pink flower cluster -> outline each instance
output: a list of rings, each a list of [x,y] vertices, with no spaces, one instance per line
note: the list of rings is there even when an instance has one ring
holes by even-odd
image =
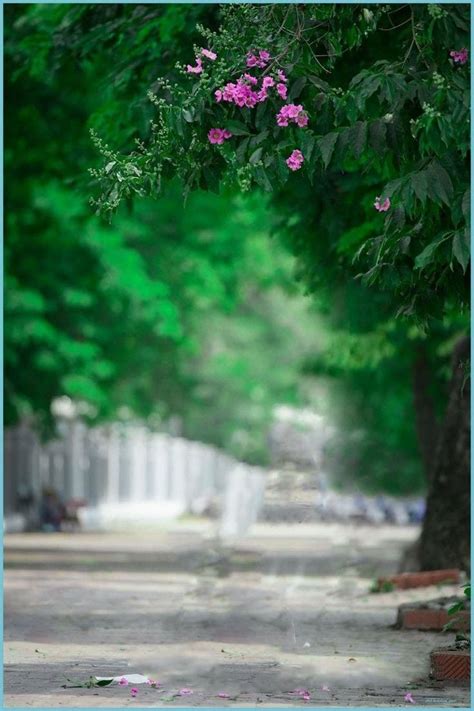
[[[220,145],[224,143],[224,141],[232,137],[232,133],[226,129],[216,128],[211,128],[208,134],[208,139],[211,144],[218,144]]]
[[[291,170],[294,171],[299,170],[304,160],[304,157],[301,151],[295,148],[286,160],[286,163]]]
[[[196,56],[196,66],[187,65],[187,73],[201,74],[203,70],[202,60],[200,56]],[[208,49],[201,49],[201,55],[210,60],[214,62],[217,58],[217,54]]]
[[[281,99],[286,100],[287,94],[287,88],[286,86],[287,78],[282,70],[278,70],[275,76],[265,76],[262,80],[260,88],[259,85],[259,79],[251,74],[245,73],[235,82],[229,82],[222,88],[216,90],[214,95],[217,102],[222,101],[232,103],[241,108],[245,107],[249,108],[253,108],[259,103],[268,100],[268,89],[275,88]],[[247,66],[261,68],[265,67],[267,62],[270,58],[270,54],[266,50],[261,50],[257,55],[250,52],[247,56]]]
[[[264,50],[261,50],[257,53],[249,52],[247,55],[247,67],[253,67],[264,68],[267,64],[271,57],[268,51]]]
[[[377,211],[381,212],[385,212],[389,210],[391,205],[391,202],[389,197],[385,198],[385,200],[381,201],[381,197],[377,196],[375,199],[374,206]]]
[[[283,127],[288,126],[290,122],[296,123],[299,127],[305,127],[308,123],[308,115],[303,109],[302,105],[286,104],[280,110],[276,117],[278,126]]]
[[[465,48],[462,49],[458,51],[454,50],[450,51],[450,55],[455,63],[463,65],[463,64],[467,63],[468,59],[468,50]]]

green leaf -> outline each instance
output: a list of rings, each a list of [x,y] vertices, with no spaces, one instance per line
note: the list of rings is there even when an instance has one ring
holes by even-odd
[[[379,155],[383,153],[386,147],[386,125],[382,120],[377,120],[370,124],[369,129],[369,141],[371,146],[375,152]]]
[[[245,163],[245,160],[247,148],[249,144],[250,138],[246,138],[240,142],[236,150],[236,157],[239,164],[242,165]]]
[[[252,147],[256,147],[265,140],[268,136],[270,132],[268,130],[264,130],[255,136],[250,139],[250,146]]]
[[[356,158],[360,157],[365,148],[367,140],[368,126],[367,122],[358,121],[355,125],[352,130],[353,151]]]
[[[470,259],[470,248],[469,233],[466,229],[455,233],[453,240],[453,244],[452,249],[453,255],[457,260],[463,269],[463,273],[465,273]]]
[[[471,223],[470,222],[470,187],[469,189],[468,187],[463,196],[462,203],[462,212],[467,224]]]
[[[307,80],[306,76],[302,76],[297,79],[292,85],[288,93],[288,101],[291,102],[295,100],[301,93],[306,84]]]
[[[447,172],[438,160],[433,160],[429,165],[425,172],[426,172],[428,195],[436,202],[440,201],[448,205],[450,205],[454,190],[451,180]]]
[[[241,136],[245,136],[250,135],[251,132],[245,124],[237,120],[230,120],[226,122],[226,128],[231,131],[234,135]]]
[[[429,263],[433,261],[433,256],[437,249],[452,233],[448,233],[440,236],[432,242],[416,257],[415,262],[415,268],[422,269],[426,267]]]
[[[323,161],[324,166],[326,169],[329,165],[338,139],[338,133],[332,132],[318,140],[318,145],[320,149]]]
[[[254,173],[256,182],[267,192],[272,192],[273,188],[267,174],[265,170],[262,166],[257,166]]]
[[[301,140],[300,142],[303,155],[306,161],[310,160],[316,143],[316,139],[312,134],[307,131],[303,131],[301,136]]]
[[[417,197],[422,203],[424,205],[426,201],[427,195],[427,180],[425,171],[421,171],[412,175],[410,180],[412,188],[415,193]]]
[[[249,163],[254,166],[260,159],[262,154],[263,148],[261,147],[255,150],[251,155],[249,159]]]

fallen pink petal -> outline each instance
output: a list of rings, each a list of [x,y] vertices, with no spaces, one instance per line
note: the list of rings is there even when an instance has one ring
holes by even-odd
[[[220,698],[229,698],[229,694],[225,692],[220,692],[216,695]]]
[[[136,697],[138,694],[138,689],[134,687],[130,690],[132,698],[133,697]]]
[[[411,693],[412,692],[408,692],[404,697],[404,700],[405,702],[414,704],[415,702]]]
[[[179,691],[179,695],[182,696],[189,696],[193,694],[193,691],[189,688],[183,688]]]
[[[128,686],[128,680],[124,677],[122,677],[118,682],[120,686]]]
[[[321,688],[321,690],[325,692],[329,692],[330,691],[330,687],[326,685],[323,685]]]

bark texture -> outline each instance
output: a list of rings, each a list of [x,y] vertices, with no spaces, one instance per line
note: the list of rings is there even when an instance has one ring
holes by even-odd
[[[465,369],[470,356],[470,345],[469,338],[465,337],[456,346],[453,357],[453,374],[450,386],[450,394],[444,421],[439,433],[427,501],[427,509],[418,548],[419,569],[426,570],[457,567],[470,572],[470,553],[469,549],[470,535],[470,379]]]

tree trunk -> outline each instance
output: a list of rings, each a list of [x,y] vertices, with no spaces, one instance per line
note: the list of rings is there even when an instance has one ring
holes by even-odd
[[[433,398],[430,392],[430,368],[425,345],[419,344],[416,357],[412,367],[415,418],[418,441],[427,485],[429,485],[434,467],[436,446],[438,435],[438,427]]]
[[[444,421],[440,429],[428,495],[426,513],[418,549],[420,570],[428,570],[457,567],[469,572],[470,566],[470,553],[469,549],[470,535],[470,379],[465,367],[470,355],[470,343],[467,337],[459,342],[454,351],[452,377],[448,404]]]

